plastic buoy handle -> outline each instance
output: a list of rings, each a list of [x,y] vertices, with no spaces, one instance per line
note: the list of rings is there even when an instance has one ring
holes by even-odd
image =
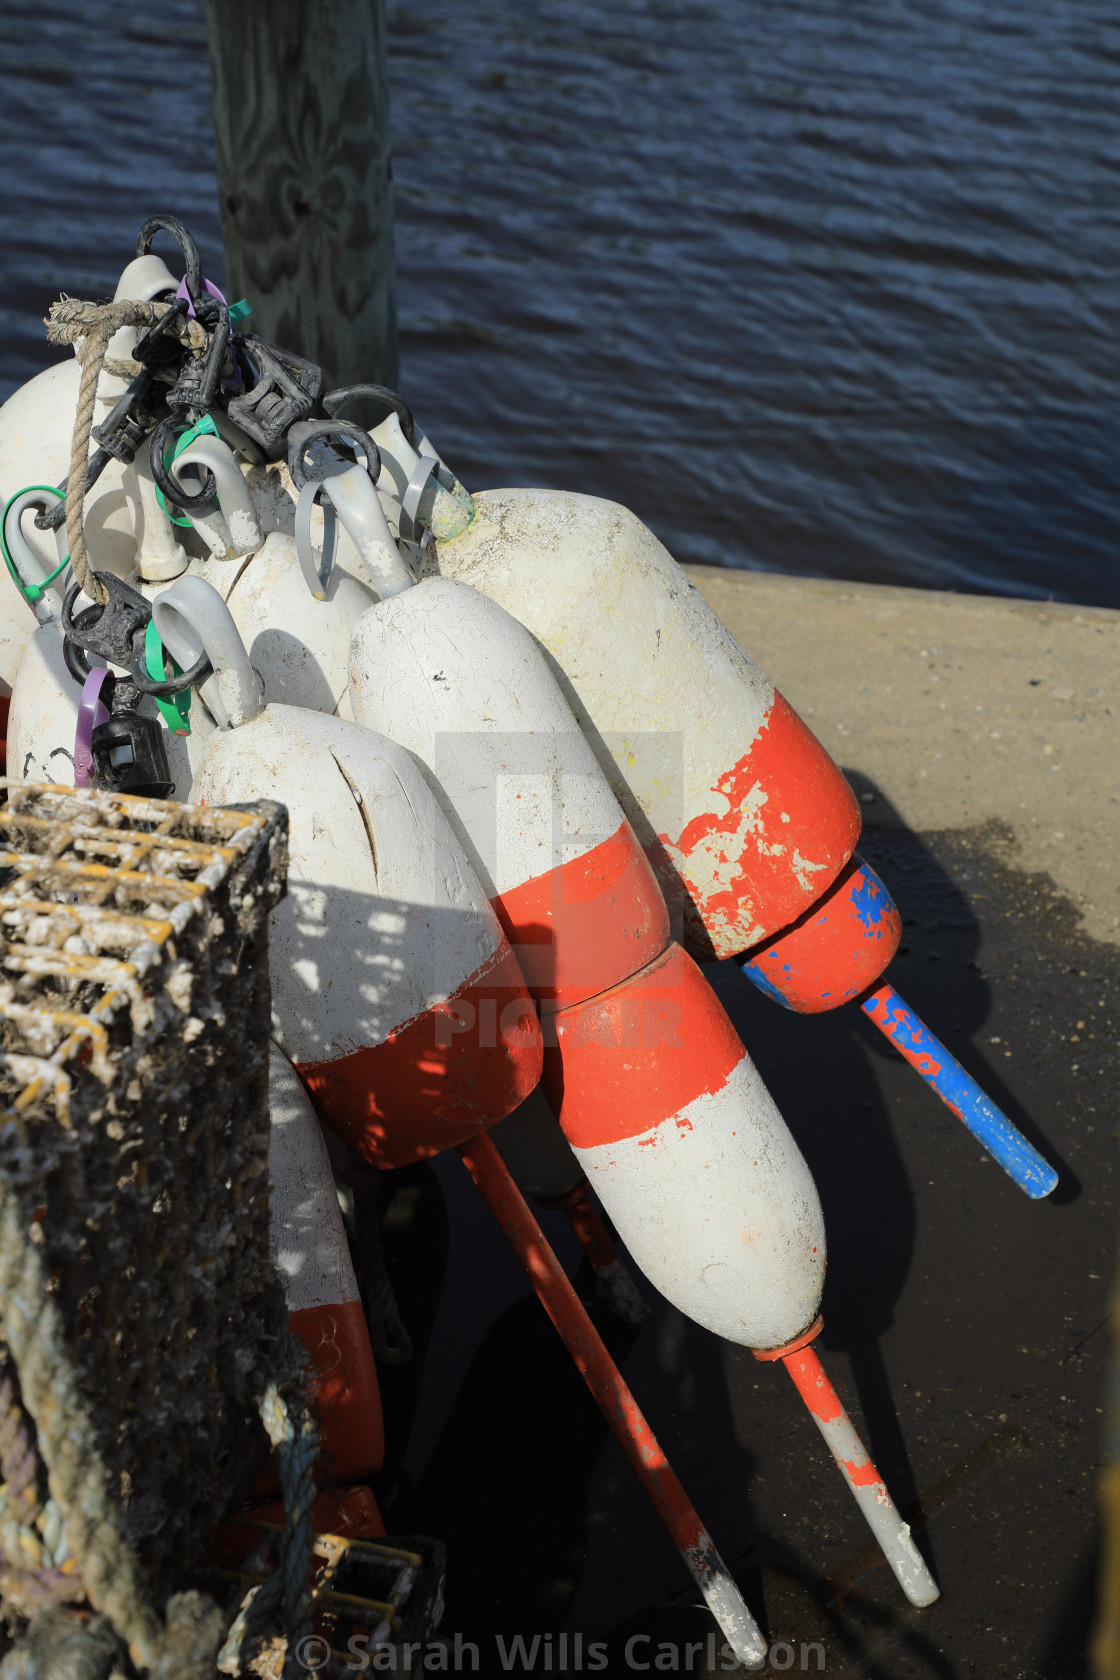
[[[483,1134],[458,1147],[461,1157],[509,1242],[598,1405],[638,1475],[705,1600],[737,1657],[751,1670],[765,1665],[769,1647],[734,1581],[627,1386],[492,1141]]]
[[[902,1055],[1028,1196],[1036,1200],[1051,1193],[1059,1180],[1056,1170],[1045,1160],[889,984],[884,984],[862,1001],[862,1009]]]
[[[104,667],[93,667],[84,682],[79,704],[76,723],[74,761],[74,786],[80,788],[95,788],[97,784],[92,749],[92,734],[95,727],[109,720],[110,714],[101,698],[101,689],[111,673]]]

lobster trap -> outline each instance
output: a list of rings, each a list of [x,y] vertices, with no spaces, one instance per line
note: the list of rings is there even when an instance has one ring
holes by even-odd
[[[109,1618],[143,1667],[157,1660],[162,1633],[150,1607],[188,1581],[219,1519],[245,1487],[268,1444],[252,1410],[285,1323],[282,1294],[268,1258],[268,914],[285,889],[287,814],[278,804],[212,809],[0,779],[0,1077],[0,1554],[0,1598],[9,1617],[84,1596]]]

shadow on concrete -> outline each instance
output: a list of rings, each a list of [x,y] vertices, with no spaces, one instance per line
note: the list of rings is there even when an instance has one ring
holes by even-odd
[[[852,777],[876,817],[860,847],[897,899],[906,926],[890,979],[998,1103],[1061,1170],[1065,1197],[1029,1202],[854,1006],[808,1019],[785,1012],[748,986],[733,963],[707,969],[811,1165],[824,1204],[830,1246],[822,1356],[943,1585],[943,1600],[925,1612],[907,1606],[881,1562],[818,1436],[784,1376],[699,1330],[649,1291],[653,1316],[637,1337],[600,1322],[643,1409],[769,1638],[826,1645],[827,1673],[873,1680],[975,1680],[978,1675],[1067,1680],[1084,1672],[1092,1609],[1092,1537],[1108,1286],[1115,1244],[1116,1166],[1107,1117],[1115,1082],[1104,1018],[1120,999],[1120,954],[1084,938],[1074,909],[1046,879],[1006,868],[994,833],[913,836],[866,780]],[[392,1512],[393,1527],[427,1530],[449,1541],[449,1630],[492,1643],[497,1633],[569,1632],[608,1641],[612,1671],[625,1672],[624,1644],[635,1635],[687,1646],[715,1628],[654,1513],[538,1304],[525,1293],[494,1322],[480,1315],[474,1354],[414,1492]],[[407,1271],[438,1268],[441,1225],[434,1202],[413,1234]],[[406,1376],[387,1372],[386,1405],[407,1422]],[[483,1285],[494,1253],[452,1257]]]
[[[932,850],[904,824],[895,807],[868,776],[847,769],[845,775],[866,807],[874,811],[874,825],[865,827],[858,849],[883,877],[903,911],[903,943],[889,973],[890,980],[987,1093],[1059,1172],[1059,1183],[1049,1199],[1058,1206],[1074,1201],[1083,1188],[1071,1165],[1061,1158],[1040,1117],[1028,1110],[1003,1077],[999,1057],[988,1056],[972,1040],[990,1018],[992,992],[981,970],[982,930],[974,907]],[[890,1059],[898,1055],[880,1032],[859,1011],[859,1029],[872,1053]],[[921,950],[915,952],[912,931],[920,928],[924,936]]]

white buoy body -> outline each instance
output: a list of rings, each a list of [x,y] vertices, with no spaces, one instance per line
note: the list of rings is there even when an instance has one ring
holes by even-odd
[[[270,940],[274,1035],[306,1083],[321,1118],[377,1166],[398,1166],[439,1152],[485,1129],[516,1107],[538,1083],[541,1065],[540,1030],[524,982],[495,914],[419,771],[401,748],[337,717],[271,705],[249,722],[213,735],[191,796],[206,804],[225,804],[265,797],[282,800],[290,812],[288,895],[273,913]]]
[[[291,1331],[302,1341],[309,1354],[327,1476],[337,1483],[366,1478],[382,1466],[384,1439],[378,1379],[364,1311],[346,1237],[326,1146],[311,1102],[295,1071],[274,1045],[269,1058],[269,1099],[270,1257],[282,1281]]]
[[[7,754],[9,773],[31,780],[73,787],[76,730],[82,689],[66,668],[61,625],[53,621],[35,628],[15,680],[8,719]],[[170,797],[179,801],[188,800],[194,774],[215,724],[196,696],[190,711],[191,736],[172,735],[164,726],[163,737],[174,787]],[[146,717],[160,717],[154,699],[142,697],[139,709]]]
[[[347,659],[350,636],[361,615],[377,600],[372,590],[351,573],[336,565],[323,600],[314,600],[303,577],[293,537],[277,530],[268,534],[258,552],[243,560],[193,562],[190,571],[214,585],[225,599],[247,649],[251,663],[263,682],[265,701],[332,713],[347,690]]]
[[[427,765],[447,813],[503,923],[533,994],[553,1006],[603,991],[663,951],[669,936],[667,912],[648,860],[536,644],[521,624],[480,592],[451,579],[431,579],[367,611],[355,629],[350,656],[350,698],[355,721],[392,737]]]
[[[635,516],[616,504],[577,494],[538,490],[494,490],[475,495],[476,517],[461,535],[428,547],[428,566],[488,594],[530,630],[550,656],[566,697],[653,859],[668,897],[674,905],[682,882],[685,942],[701,959],[733,955],[792,922],[829,886],[854,849],[860,826],[858,806],[836,766],[794,712],[744,653],[659,541]]]
[[[779,1347],[802,1333],[818,1314],[825,1267],[825,1234],[819,1201],[810,1171],[723,1008],[691,958],[676,944],[641,973],[602,996],[544,1018],[546,1049],[542,1087],[594,1191],[642,1273],[689,1318],[727,1340],[754,1348]]]

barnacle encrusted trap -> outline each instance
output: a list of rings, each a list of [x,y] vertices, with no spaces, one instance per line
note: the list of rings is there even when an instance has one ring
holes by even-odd
[[[0,1554],[0,1596],[9,1617],[83,1595],[109,1619],[145,1667],[157,1661],[166,1633],[149,1608],[187,1580],[217,1520],[243,1490],[263,1433],[253,1411],[285,1314],[268,1255],[268,913],[284,891],[287,816],[278,804],[216,810],[0,779],[0,1124]]]

